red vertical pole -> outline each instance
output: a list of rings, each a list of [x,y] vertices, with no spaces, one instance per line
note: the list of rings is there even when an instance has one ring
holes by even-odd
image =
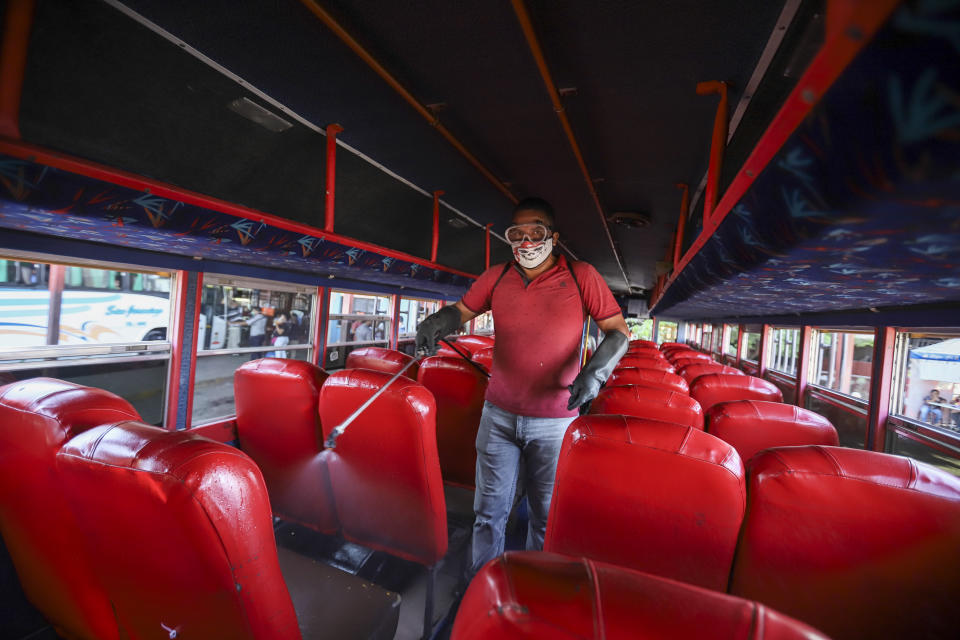
[[[762,324],[758,358],[758,371],[757,376],[763,378],[767,372],[768,366],[768,355],[770,340],[772,329],[771,325],[767,324]]]
[[[719,179],[722,166],[722,161],[727,139],[728,100],[727,83],[720,81],[708,81],[697,84],[696,91],[698,95],[720,94],[720,98],[715,117],[711,144],[710,157],[704,199],[704,209],[703,218],[705,223],[709,218],[717,204],[719,187]]]
[[[9,0],[3,20],[2,46],[0,46],[0,135],[16,139],[20,139],[19,122],[19,111],[31,28],[35,3],[34,0]]]
[[[741,324],[738,327],[738,333],[736,353],[736,364],[737,368],[741,368],[742,361],[742,357],[743,349],[745,341],[745,325]]]
[[[685,223],[688,215],[689,203],[689,188],[687,184],[683,183],[676,183],[677,188],[681,189],[682,193],[680,213],[674,246],[673,259],[672,263],[675,271],[680,260],[685,230]]]
[[[493,226],[493,223],[487,223],[485,226],[485,270],[490,268],[491,257],[490,244],[491,227]]]
[[[171,351],[167,379],[167,392],[164,422],[164,427],[168,430],[175,432],[180,392],[180,371],[183,359],[184,334],[188,284],[188,271],[177,271],[175,278],[175,289],[173,293],[173,301],[172,320],[168,335]]]
[[[184,429],[190,429],[192,422],[192,411],[194,396],[195,378],[197,359],[198,335],[200,314],[200,310],[202,305],[203,283],[203,273],[199,272],[197,278],[196,292],[194,305],[193,326],[192,338],[190,346],[190,351],[193,355],[190,362],[190,369],[188,377],[188,382],[186,410]]]
[[[443,191],[437,190],[433,192],[433,216],[432,239],[430,259],[432,263],[436,263],[438,250],[439,236],[439,199],[444,193]]]
[[[876,327],[874,335],[874,345],[872,365],[868,415],[866,449],[881,452],[885,450],[886,440],[886,426],[889,410],[893,372],[893,366],[895,343],[895,329],[891,327]]]
[[[330,233],[334,233],[334,224],[335,216],[334,212],[335,196],[336,154],[336,135],[344,129],[338,124],[331,124],[326,127],[326,181],[325,204],[325,219],[324,230]]]
[[[803,325],[800,330],[799,339],[797,368],[796,399],[795,404],[803,409],[804,406],[804,399],[808,385],[808,375],[812,332],[812,328],[807,325]]]
[[[47,336],[46,345],[57,345],[59,342],[62,299],[65,277],[65,266],[56,264],[50,264],[48,268],[48,289],[49,293],[48,302]]]
[[[312,364],[319,366],[320,358],[321,353],[324,351],[327,304],[326,289],[318,286],[316,294],[316,308],[314,314],[314,325],[311,340],[314,346],[311,358]]]
[[[390,348],[394,350],[398,350],[399,329],[400,297],[401,296],[394,294],[396,295],[391,296],[392,310],[392,319],[390,341]]]

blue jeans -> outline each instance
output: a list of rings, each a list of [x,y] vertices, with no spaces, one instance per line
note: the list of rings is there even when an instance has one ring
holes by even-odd
[[[475,521],[473,527],[469,576],[473,576],[487,562],[503,553],[506,522],[513,504],[521,457],[524,463],[523,485],[527,494],[529,509],[529,520],[526,549],[542,549],[559,454],[565,431],[575,417],[553,418],[519,416],[485,401],[477,436],[476,490],[474,500]]]

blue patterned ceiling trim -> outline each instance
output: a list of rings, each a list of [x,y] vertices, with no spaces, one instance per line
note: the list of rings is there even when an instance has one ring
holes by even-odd
[[[334,241],[323,237],[293,232],[267,224],[90,178],[59,169],[0,154],[0,228],[179,255],[313,274],[321,278],[335,277],[435,292],[451,298],[461,295],[472,282],[472,278]]]
[[[680,273],[652,311],[656,315],[689,319],[743,317],[903,306],[960,300],[960,36],[960,2],[917,2],[901,8],[853,62],[792,135],[700,251]]]

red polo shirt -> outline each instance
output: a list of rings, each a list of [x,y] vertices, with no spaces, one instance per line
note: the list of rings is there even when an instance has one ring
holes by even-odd
[[[503,409],[519,415],[538,417],[569,417],[577,415],[577,410],[567,411],[569,393],[567,389],[579,371],[579,359],[583,327],[587,314],[599,321],[615,316],[621,312],[609,288],[594,267],[584,262],[569,263],[561,254],[554,266],[528,283],[517,265],[513,264],[504,272],[505,264],[493,266],[481,275],[460,302],[477,314],[492,310],[496,335],[492,368],[486,400]],[[576,283],[569,272],[571,263],[576,275]]]

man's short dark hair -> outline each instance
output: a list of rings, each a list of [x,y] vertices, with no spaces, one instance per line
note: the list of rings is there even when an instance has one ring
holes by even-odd
[[[555,220],[554,211],[552,205],[544,199],[537,197],[527,197],[518,202],[513,211],[514,217],[519,211],[530,210],[537,211],[545,217],[549,227],[553,228],[555,224]]]

